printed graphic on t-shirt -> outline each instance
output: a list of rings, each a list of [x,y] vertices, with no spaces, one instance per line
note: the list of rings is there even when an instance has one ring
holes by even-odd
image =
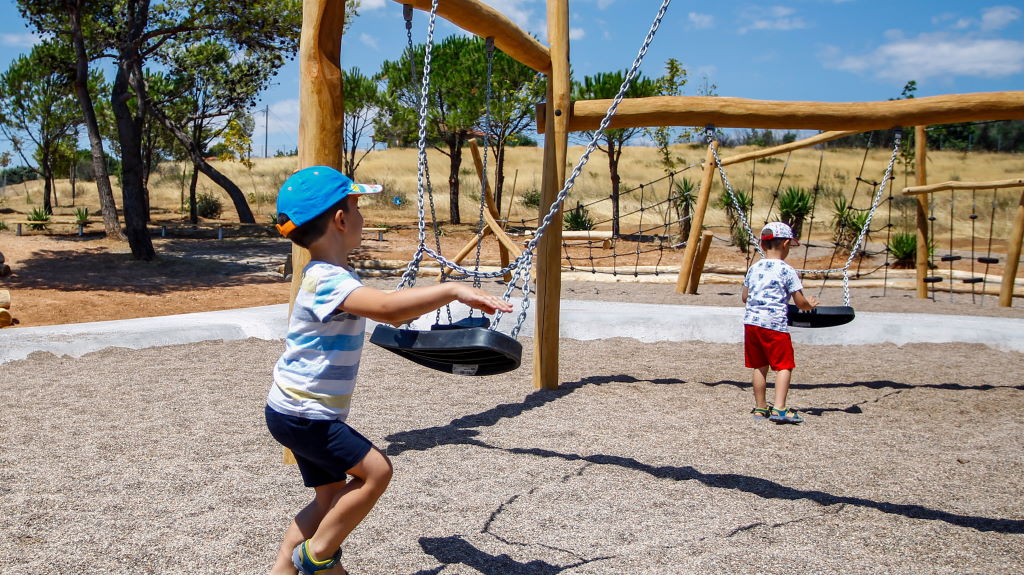
[[[787,317],[787,304],[791,295],[797,291],[802,290],[802,284],[796,271],[792,266],[779,259],[762,259],[750,267],[743,283],[749,289],[743,323],[782,332],[788,332]]]

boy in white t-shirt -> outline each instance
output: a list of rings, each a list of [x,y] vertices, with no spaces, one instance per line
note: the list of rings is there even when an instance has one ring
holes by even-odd
[[[765,257],[752,265],[748,270],[743,283],[742,299],[745,304],[744,323],[745,366],[753,369],[752,381],[755,403],[752,413],[756,420],[769,420],[779,423],[800,423],[804,420],[795,410],[786,406],[792,371],[795,366],[792,342],[788,331],[787,308],[790,297],[801,310],[811,310],[819,304],[815,297],[803,295],[801,282],[794,268],[784,261],[793,245],[799,245],[790,227],[783,222],[770,222],[761,230],[760,241]],[[766,400],[767,376],[769,368],[776,370],[775,405],[770,407]]]
[[[487,313],[512,311],[512,306],[498,297],[457,282],[386,292],[363,286],[349,263],[349,253],[360,245],[363,220],[358,207],[358,196],[381,191],[378,187],[355,184],[346,176],[331,167],[319,166],[299,170],[284,182],[277,198],[278,231],[293,242],[309,250],[312,259],[302,272],[301,287],[295,299],[283,353],[274,368],[274,382],[268,394],[265,415],[270,434],[293,453],[305,485],[314,489],[314,500],[299,512],[288,527],[271,574],[346,574],[340,563],[342,542],[370,511],[391,480],[392,467],[388,458],[345,422],[356,379],[364,337],[365,318],[397,325],[456,300]]]

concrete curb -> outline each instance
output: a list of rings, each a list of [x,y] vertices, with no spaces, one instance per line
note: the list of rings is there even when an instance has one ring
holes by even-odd
[[[148,318],[0,330],[0,364],[22,359],[37,351],[76,357],[110,347],[135,349],[212,340],[265,339],[283,339],[286,332],[287,303],[269,306]],[[702,341],[710,343],[738,343],[742,341],[742,308],[562,300],[561,337],[584,340],[624,337],[646,342],[665,341]],[[833,328],[792,330],[794,343],[808,345],[859,345],[883,343],[977,343],[1008,351],[1024,352],[1024,319],[943,315],[861,312],[851,324]],[[515,324],[520,302],[515,300],[516,311],[506,316],[500,324],[501,331],[509,332]],[[427,329],[434,320],[434,314],[428,314],[413,323],[417,329]],[[531,313],[524,323],[521,335],[532,336],[534,321]],[[453,305],[453,316],[457,319],[467,314],[467,307]],[[376,323],[367,322],[367,330],[372,331]]]

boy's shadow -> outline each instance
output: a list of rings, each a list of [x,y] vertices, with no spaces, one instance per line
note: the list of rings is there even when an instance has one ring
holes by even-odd
[[[434,538],[424,537],[418,540],[424,552],[432,556],[442,565],[432,569],[419,571],[413,575],[436,575],[450,565],[462,564],[487,575],[555,575],[569,569],[595,561],[607,559],[607,557],[581,560],[575,563],[563,566],[554,565],[540,560],[533,560],[525,563],[517,561],[505,554],[495,555],[480,550],[467,541],[460,534],[447,537]]]

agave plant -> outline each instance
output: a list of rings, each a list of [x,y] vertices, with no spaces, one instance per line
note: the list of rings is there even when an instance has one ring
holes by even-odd
[[[779,197],[779,219],[790,226],[794,233],[794,236],[799,239],[801,236],[803,223],[806,217],[811,213],[813,198],[811,193],[804,188],[794,187],[788,187]]]
[[[45,225],[49,222],[51,218],[50,213],[46,211],[43,207],[34,207],[29,213],[26,218],[27,221],[36,222],[40,222],[28,225],[31,230],[41,230],[45,229]]]

